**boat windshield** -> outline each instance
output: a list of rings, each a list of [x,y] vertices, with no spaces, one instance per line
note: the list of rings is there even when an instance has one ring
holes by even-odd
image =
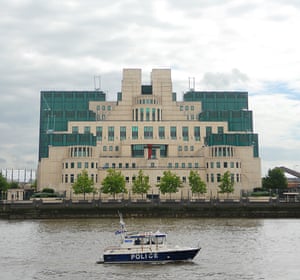
[[[132,237],[134,240],[134,245],[148,245],[159,244],[163,244],[165,242],[166,238],[165,236],[134,236]]]

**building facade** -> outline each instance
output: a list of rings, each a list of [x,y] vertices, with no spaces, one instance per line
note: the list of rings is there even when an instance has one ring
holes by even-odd
[[[184,186],[177,197],[191,197],[188,179],[191,170],[196,170],[207,185],[207,196],[217,196],[221,177],[228,170],[231,174],[235,190],[233,195],[240,196],[242,190],[250,190],[261,185],[261,169],[258,151],[258,135],[253,132],[253,114],[248,108],[248,92],[207,92],[190,90],[184,94],[183,101],[177,101],[176,94],[172,90],[171,69],[153,69],[151,73],[151,85],[142,85],[142,69],[123,69],[122,91],[117,94],[117,102],[106,101],[106,94],[101,91],[41,91],[40,110],[40,132],[38,178],[38,189],[49,187],[61,192],[65,192],[67,196],[72,195],[72,185],[83,169],[87,170],[90,177],[94,180],[96,188],[99,190],[108,168],[114,168],[122,172],[126,180],[126,186],[130,194],[132,183],[140,170],[150,177],[151,194],[159,194],[157,184],[165,171],[170,170],[180,176]]]

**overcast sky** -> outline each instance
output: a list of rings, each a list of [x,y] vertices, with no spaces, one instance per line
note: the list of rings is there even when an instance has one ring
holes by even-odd
[[[254,131],[259,133],[260,155],[262,162],[262,177],[268,169],[283,165],[300,171],[300,39],[299,35],[300,17],[300,0],[274,0],[270,1],[252,0],[155,0],[148,1],[136,0],[0,0],[0,162],[0,168],[36,168],[38,156],[39,106],[40,91],[49,89],[64,90],[94,90],[94,75],[101,75],[101,88],[108,93],[108,100],[115,100],[117,91],[121,89],[122,68],[142,68],[145,84],[150,83],[150,72],[152,68],[172,68],[173,90],[180,95],[188,88],[188,77],[195,77],[196,90],[244,90],[249,92],[249,107],[254,113]]]

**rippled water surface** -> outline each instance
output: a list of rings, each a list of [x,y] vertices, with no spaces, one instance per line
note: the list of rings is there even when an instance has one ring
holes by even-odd
[[[287,219],[283,220],[261,219],[137,219],[126,220],[128,230],[161,230],[169,233],[168,242],[175,245],[196,245],[200,242],[202,249],[192,263],[182,263],[158,265],[118,265],[96,264],[100,257],[104,247],[118,243],[119,237],[113,234],[119,225],[118,220],[104,219],[91,219],[87,220],[77,219],[73,220],[8,221],[0,220],[0,280],[25,279],[133,279],[258,279],[300,279],[300,220]]]

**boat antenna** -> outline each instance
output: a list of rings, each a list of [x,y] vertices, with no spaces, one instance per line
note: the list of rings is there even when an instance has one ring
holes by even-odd
[[[122,212],[121,214],[118,210],[118,214],[120,218],[120,229],[119,233],[121,234],[125,232],[127,232],[126,225],[123,219]]]

